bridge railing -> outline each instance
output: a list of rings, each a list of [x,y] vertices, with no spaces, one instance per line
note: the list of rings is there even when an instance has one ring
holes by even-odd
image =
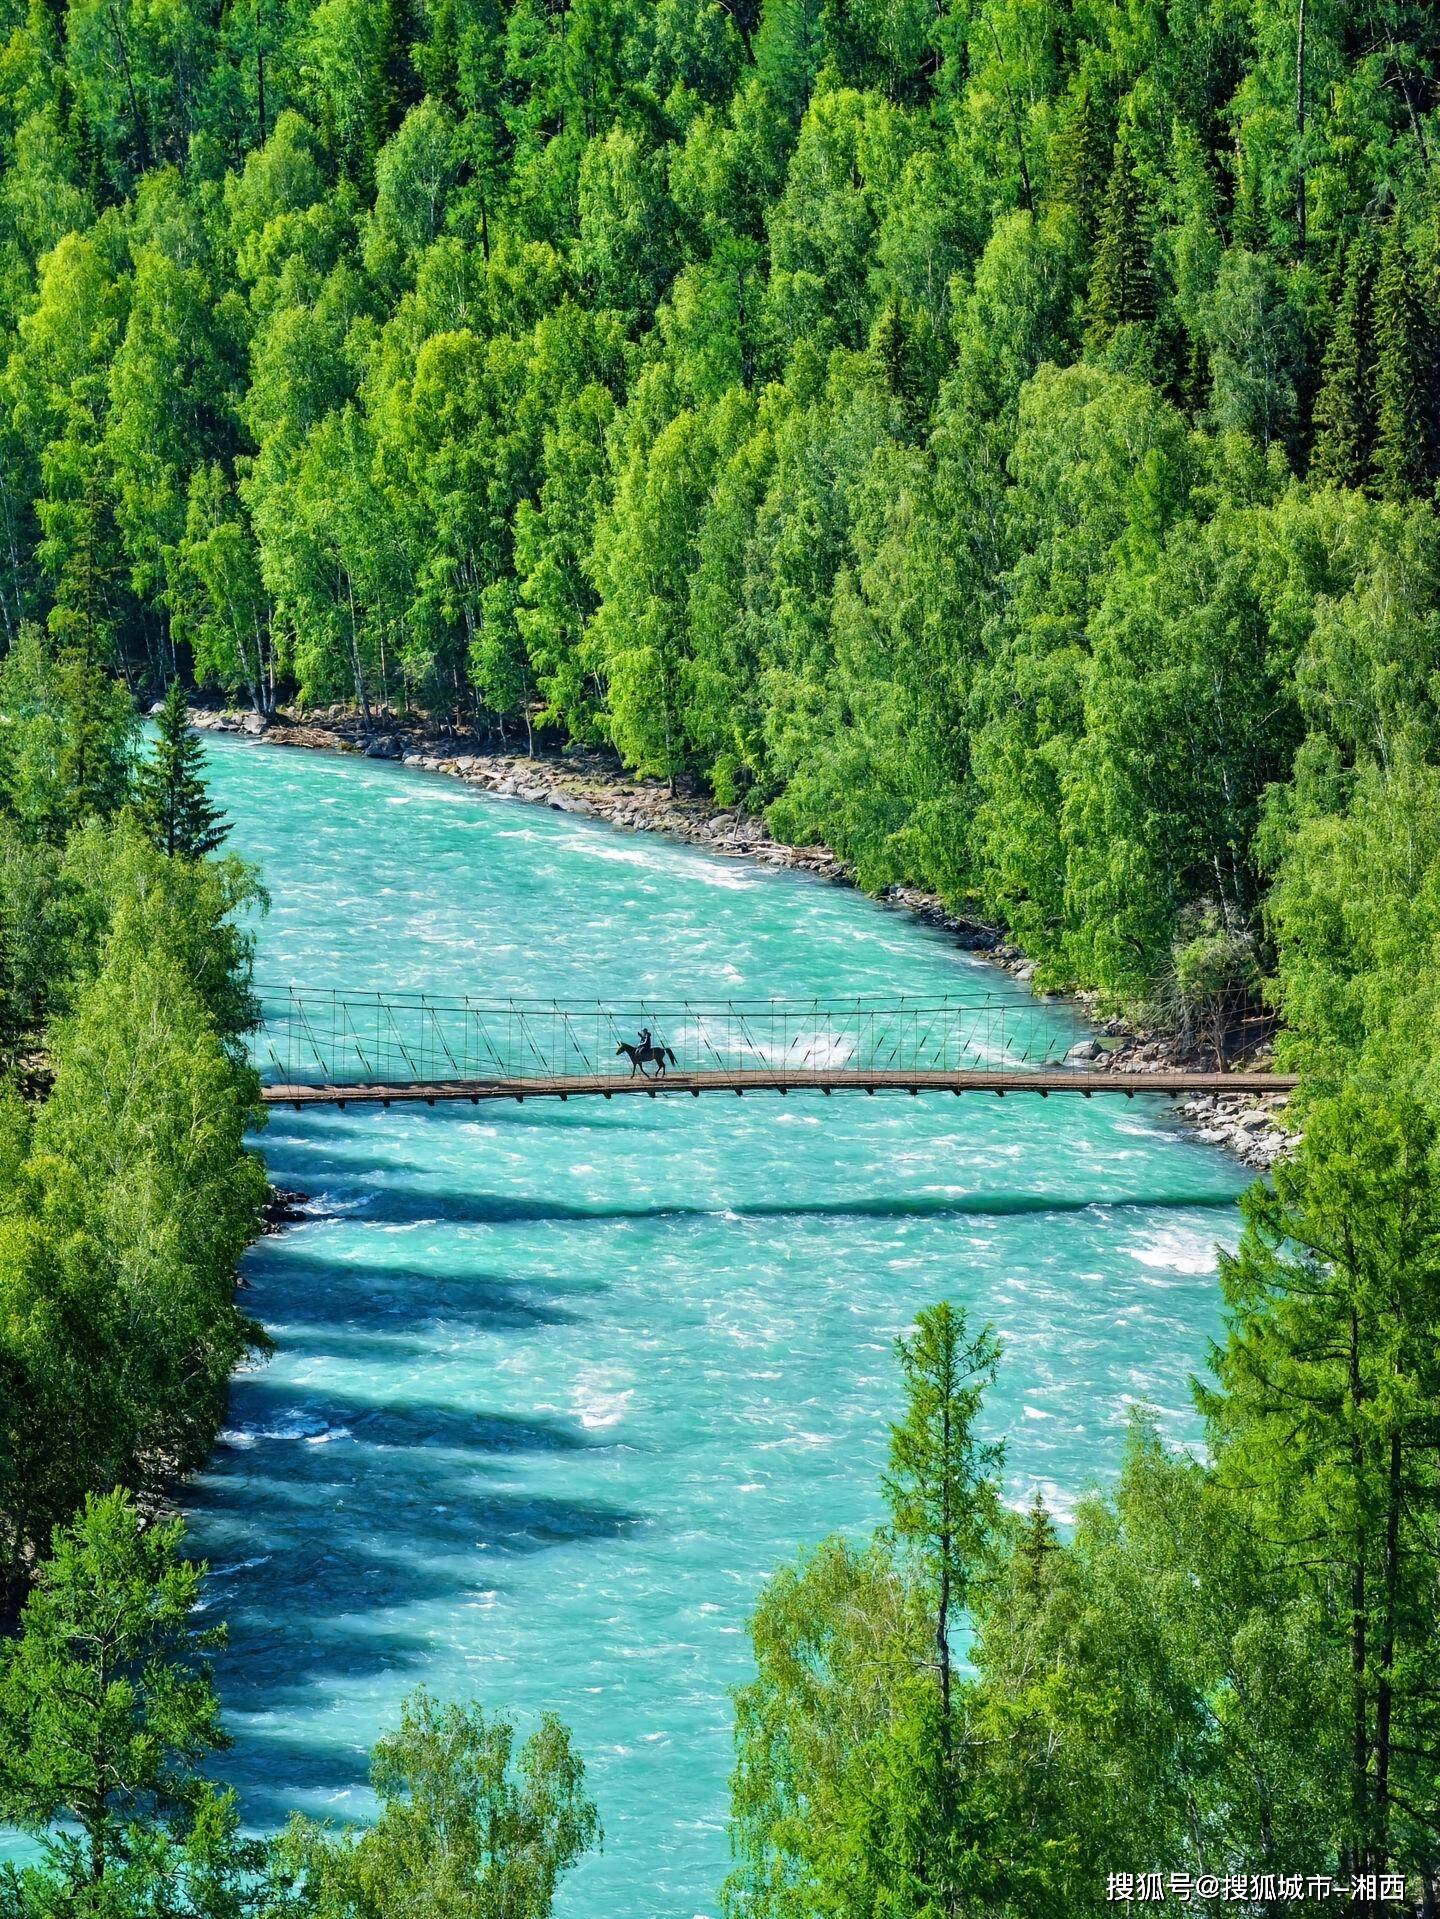
[[[828,1001],[635,1001],[583,1004],[531,1001],[496,1002],[421,994],[362,994],[298,988],[261,989],[265,1020],[251,1042],[254,1062],[265,1079],[290,1084],[364,1085],[451,1081],[528,1082],[630,1077],[632,1064],[619,1048],[645,1028],[674,1055],[670,1070],[679,1074],[765,1074],[779,1083],[819,1070],[849,1074],[1039,1067],[1061,1061],[1082,1031],[1064,1006],[997,997]]]

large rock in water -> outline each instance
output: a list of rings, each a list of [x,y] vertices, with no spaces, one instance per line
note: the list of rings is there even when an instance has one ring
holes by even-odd
[[[377,736],[370,739],[364,747],[364,756],[379,759],[399,759],[403,757],[404,748],[400,741],[390,736]]]
[[[1103,1049],[1095,1039],[1091,1038],[1080,1042],[1071,1048],[1066,1055],[1067,1060],[1082,1062],[1090,1062],[1101,1058]]]

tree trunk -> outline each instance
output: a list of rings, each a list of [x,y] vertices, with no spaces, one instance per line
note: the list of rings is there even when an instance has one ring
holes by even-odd
[[[1383,1577],[1383,1618],[1376,1697],[1375,1768],[1375,1805],[1377,1865],[1383,1869],[1388,1853],[1389,1780],[1393,1702],[1393,1669],[1395,1649],[1399,1567],[1399,1529],[1402,1494],[1402,1464],[1400,1435],[1391,1434],[1387,1481],[1387,1501]]]
[[[949,1509],[947,1476],[942,1504],[942,1520],[940,1538],[940,1574],[936,1634],[942,1713],[942,1741],[947,1761],[952,1751],[951,1704],[951,1661],[948,1634],[950,1603],[950,1562],[952,1543],[951,1520]],[[947,1401],[942,1418],[942,1456],[948,1464],[950,1454],[950,1409]]]
[[[366,691],[358,641],[358,631],[352,581],[347,572],[346,581],[349,608],[351,660],[357,698],[365,730],[368,734],[372,728],[372,719]]]
[[[1297,198],[1296,206],[1297,224],[1297,252],[1301,259],[1305,257],[1307,238],[1307,200],[1305,158],[1303,149],[1306,127],[1306,70],[1307,0],[1299,0],[1297,23],[1296,66]]]
[[[1351,1585],[1352,1809],[1355,1825],[1353,1866],[1357,1874],[1368,1869],[1370,1849],[1370,1811],[1369,1806],[1367,1696],[1366,1542],[1363,1521],[1358,1523],[1352,1545]],[[1349,1358],[1349,1388],[1351,1420],[1356,1420],[1363,1396],[1359,1363],[1359,1327],[1353,1306],[1350,1315]],[[1357,1497],[1364,1472],[1364,1460],[1358,1438],[1351,1445],[1351,1465]]]
[[[148,137],[141,112],[129,60],[118,9],[111,0],[110,21],[125,82],[136,133],[137,148],[141,171],[148,171],[150,164]]]

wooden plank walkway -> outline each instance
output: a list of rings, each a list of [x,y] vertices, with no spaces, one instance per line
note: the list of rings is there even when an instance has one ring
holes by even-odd
[[[464,1079],[345,1085],[270,1083],[263,1088],[264,1103],[277,1106],[426,1104],[548,1098],[679,1095],[814,1092],[820,1093],[901,1091],[911,1095],[928,1092],[1009,1094],[1152,1095],[1174,1098],[1204,1094],[1276,1094],[1293,1092],[1298,1082],[1294,1077],[1268,1073],[1163,1071],[1150,1073],[1048,1069],[1024,1071],[861,1069],[756,1070],[670,1072],[662,1079],[607,1074],[556,1078]]]

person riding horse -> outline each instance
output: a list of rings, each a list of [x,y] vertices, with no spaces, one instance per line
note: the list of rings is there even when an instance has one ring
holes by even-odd
[[[639,1030],[638,1043],[620,1041],[616,1050],[617,1057],[623,1055],[630,1059],[632,1079],[638,1072],[643,1077],[652,1077],[643,1070],[648,1063],[654,1062],[657,1069],[654,1077],[665,1078],[667,1063],[676,1064],[674,1051],[662,1042],[655,1042],[650,1028],[643,1027]]]

